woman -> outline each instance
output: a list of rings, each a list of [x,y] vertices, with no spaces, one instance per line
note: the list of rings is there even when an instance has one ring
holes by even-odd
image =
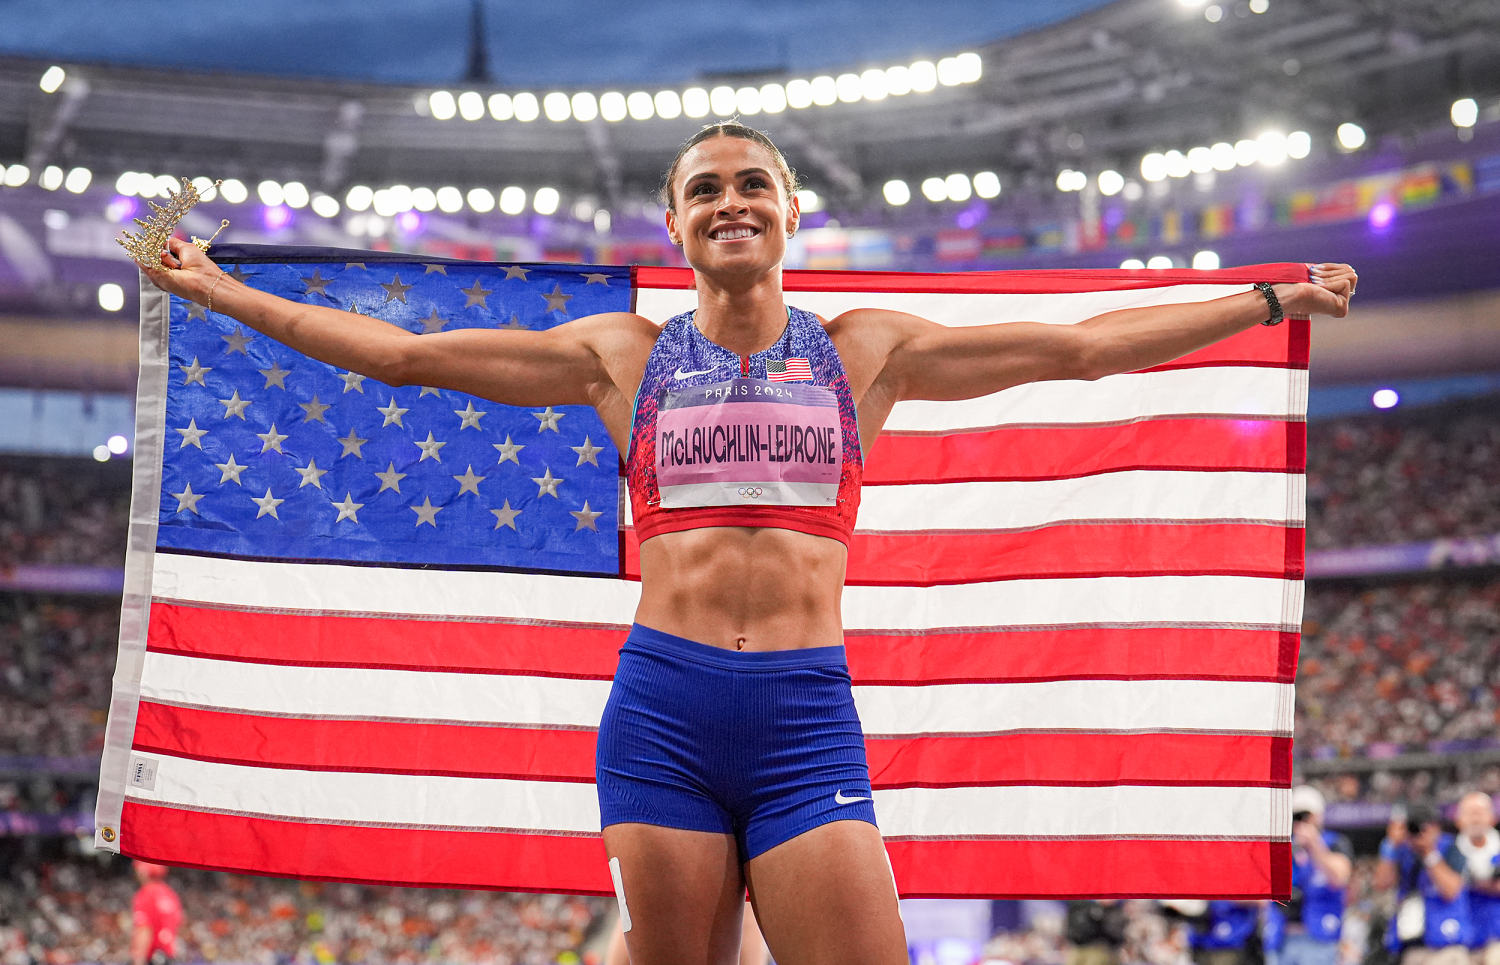
[[[600,729],[597,770],[603,835],[634,965],[735,960],[746,887],[777,962],[905,963],[907,951],[888,859],[875,823],[864,748],[844,662],[840,600],[865,453],[898,400],[973,398],[1034,380],[1097,378],[1163,363],[1269,319],[1273,297],[1288,314],[1345,314],[1356,279],[1348,265],[1315,265],[1312,283],[1282,284],[1202,303],[1118,311],[1067,326],[1020,322],[952,329],[896,310],[855,309],[828,321],[784,304],[781,261],[799,220],[795,177],[769,138],[735,123],[709,125],[683,145],[662,189],[667,231],[693,268],[699,307],[659,326],[624,311],[585,317],[544,332],[471,330],[415,335],[370,317],[286,301],[241,285],[190,245],[175,241],[149,278],[164,290],[205,303],[308,355],[394,385],[436,385],[519,406],[573,403],[594,406],[626,460],[640,550],[641,598]],[[808,372],[801,383],[768,380],[767,365]],[[773,439],[759,434],[768,422],[787,428]]]

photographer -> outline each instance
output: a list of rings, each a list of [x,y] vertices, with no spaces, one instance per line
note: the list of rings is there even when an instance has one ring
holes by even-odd
[[[1464,860],[1451,835],[1443,833],[1441,819],[1435,808],[1416,804],[1394,819],[1382,844],[1375,879],[1376,888],[1396,888],[1398,906],[1387,932],[1387,947],[1402,965],[1469,965],[1469,946],[1473,933],[1468,897],[1464,887]]]
[[[1458,833],[1455,844],[1463,858],[1473,930],[1472,943],[1475,953],[1475,965],[1500,965],[1500,873],[1496,872],[1500,859],[1500,834],[1495,829],[1496,817],[1493,801],[1489,795],[1482,792],[1475,792],[1464,796],[1459,803],[1456,816]]]
[[[1066,965],[1119,965],[1128,921],[1123,904],[1114,900],[1072,901],[1067,903],[1065,927],[1065,935],[1071,946],[1066,957]]]
[[[1280,965],[1336,965],[1346,893],[1352,871],[1353,848],[1345,836],[1322,829],[1325,805],[1322,794],[1309,785],[1294,788],[1290,799],[1293,812],[1292,845],[1292,893],[1287,905],[1270,904],[1267,909],[1264,942],[1269,956]]]
[[[1261,965],[1264,958],[1258,933],[1261,901],[1247,901],[1214,900],[1207,903],[1205,914],[1197,921],[1191,936],[1194,965]]]

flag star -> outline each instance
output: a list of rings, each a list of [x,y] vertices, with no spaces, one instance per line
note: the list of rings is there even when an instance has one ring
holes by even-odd
[[[212,367],[201,366],[196,355],[189,366],[177,366],[184,372],[185,378],[181,385],[185,386],[195,382],[206,387],[204,379],[205,374],[212,371]]]
[[[540,423],[537,431],[540,433],[545,430],[550,429],[555,432],[559,432],[557,423],[566,413],[555,412],[552,406],[548,406],[544,412],[535,412],[531,413],[534,417],[538,418]]]
[[[256,503],[259,509],[255,518],[258,519],[268,514],[279,521],[279,515],[276,507],[285,502],[285,500],[273,496],[270,488],[268,487],[263,497],[250,497],[252,501]]]
[[[351,300],[348,310],[350,313],[358,315],[368,315],[368,313],[361,311],[356,302]]]
[[[424,502],[422,506],[412,506],[408,507],[417,514],[416,527],[426,523],[436,528],[435,517],[444,507],[440,506],[433,506],[430,501],[430,497],[424,497]]]
[[[479,410],[474,407],[472,400],[467,402],[466,410],[453,410],[454,414],[461,418],[460,430],[471,427],[480,429],[479,420],[487,414],[487,410]]]
[[[562,292],[558,283],[555,281],[552,293],[543,293],[540,297],[546,298],[548,305],[547,312],[558,311],[567,313],[566,304],[573,296]]]
[[[202,450],[201,439],[209,430],[197,428],[195,419],[191,419],[188,427],[184,429],[173,429],[181,434],[183,438],[179,448],[184,448],[191,444]]]
[[[290,370],[281,368],[278,361],[274,361],[271,368],[257,371],[266,379],[263,389],[275,386],[285,390],[286,386],[284,381],[286,376],[290,374]]]
[[[515,519],[522,511],[511,507],[507,498],[501,509],[491,509],[490,512],[497,516],[497,521],[494,528],[497,530],[503,527],[508,527],[516,531]]]
[[[193,492],[190,484],[187,484],[182,492],[169,494],[179,501],[175,512],[189,511],[198,515],[197,503],[206,494]]]
[[[266,433],[256,433],[257,437],[261,438],[263,442],[262,453],[272,450],[282,453],[281,442],[289,437],[285,434],[278,433],[274,422]]]
[[[303,408],[305,412],[304,422],[325,422],[324,413],[332,406],[320,402],[316,393],[309,403],[299,403],[299,407]]]
[[[408,475],[395,470],[393,460],[388,465],[388,470],[374,473],[382,482],[377,494],[390,489],[400,494],[400,481]]]
[[[419,459],[419,463],[430,458],[438,462],[442,462],[438,451],[448,443],[435,440],[430,430],[426,440],[413,442],[422,450],[422,455]]]
[[[590,437],[586,435],[585,443],[581,446],[568,447],[578,454],[577,467],[587,462],[598,467],[597,454],[602,451],[604,447],[592,446]]]
[[[226,354],[240,353],[248,356],[247,344],[254,337],[247,334],[242,326],[238,326],[235,334],[220,336],[227,344]]]
[[[425,270],[424,274],[440,273],[446,276],[446,268],[445,264],[428,263],[424,265]]]
[[[442,331],[448,321],[440,315],[434,307],[427,318],[418,320],[423,327],[423,334],[429,334]]]
[[[411,410],[407,408],[398,407],[393,395],[386,407],[377,407],[376,411],[381,413],[385,417],[381,428],[394,424],[403,429],[402,416]]]
[[[215,465],[221,472],[220,485],[231,480],[238,485],[242,485],[240,475],[247,467],[239,464],[235,460],[232,452],[227,462]]]
[[[517,313],[513,313],[507,322],[501,324],[499,327],[503,329],[525,329],[526,327],[519,319]]]
[[[580,511],[569,511],[577,521],[575,532],[585,529],[597,531],[596,520],[603,513],[598,511],[591,511],[587,499]]]
[[[487,295],[493,294],[493,290],[483,289],[480,280],[476,279],[471,289],[459,289],[467,297],[465,308],[477,306],[487,309]]]
[[[321,277],[320,270],[315,268],[314,276],[300,278],[305,286],[304,295],[320,294],[328,296],[327,287],[334,279]]]
[[[428,395],[431,395],[441,397],[439,388],[423,385],[419,394],[419,399]]]
[[[316,466],[315,459],[310,458],[307,467],[292,467],[302,477],[298,489],[310,485],[321,490],[321,476],[327,474],[330,470],[320,469]]]
[[[357,268],[363,270],[367,270],[366,264],[361,262],[349,262],[345,264],[345,270]]]
[[[386,292],[385,302],[399,301],[403,304],[407,303],[406,293],[415,286],[402,283],[399,274],[395,274],[392,282],[388,284],[384,283],[380,285]]]
[[[363,459],[361,447],[370,440],[356,436],[355,431],[352,427],[347,437],[336,439],[343,446],[339,459],[352,454],[358,458]]]
[[[507,280],[515,278],[519,278],[524,281],[529,281],[528,272],[533,269],[512,265],[505,267],[506,277]]]
[[[234,416],[240,418],[243,422],[246,418],[244,412],[245,408],[252,404],[252,400],[241,399],[236,388],[231,398],[218,400],[220,404],[225,406],[224,420]]]
[[[346,491],[345,501],[332,503],[332,506],[338,509],[338,514],[335,523],[348,519],[358,524],[357,511],[365,505],[352,501],[352,493]]]
[[[460,496],[469,491],[478,497],[478,484],[488,477],[474,474],[471,465],[466,468],[465,474],[452,476],[454,480],[460,483],[460,492],[456,495]]]
[[[546,467],[543,477],[532,477],[532,481],[539,486],[538,498],[544,495],[550,495],[557,499],[557,488],[564,480],[551,474],[550,467]]]
[[[206,311],[205,307],[194,303],[190,303],[187,310],[189,322],[195,319],[206,321]]]
[[[526,447],[519,444],[513,444],[508,433],[504,443],[491,445],[500,452],[499,463],[509,460],[519,465],[518,452]]]
[[[347,393],[352,390],[363,394],[363,383],[367,377],[363,375],[350,371],[336,376],[344,382],[344,387],[343,392]]]
[[[243,284],[251,276],[243,270],[243,266],[236,265],[226,272],[234,280]]]
[[[587,285],[599,284],[608,287],[608,275],[604,273],[580,273],[585,277]]]

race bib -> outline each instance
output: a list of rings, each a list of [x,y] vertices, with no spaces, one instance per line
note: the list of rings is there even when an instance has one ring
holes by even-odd
[[[836,504],[842,463],[842,434],[837,399],[831,388],[811,384],[740,378],[708,385],[663,390],[658,408],[656,449],[658,483],[662,508],[756,505],[830,506]]]

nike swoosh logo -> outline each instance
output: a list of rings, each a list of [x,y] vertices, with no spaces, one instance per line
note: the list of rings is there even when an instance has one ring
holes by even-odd
[[[674,373],[674,378],[679,380],[703,374],[707,374],[715,371],[715,366],[704,370],[684,372],[680,365]]]
[[[873,800],[869,797],[861,796],[846,796],[842,790],[838,790],[835,794],[835,804],[844,805],[860,802]]]

